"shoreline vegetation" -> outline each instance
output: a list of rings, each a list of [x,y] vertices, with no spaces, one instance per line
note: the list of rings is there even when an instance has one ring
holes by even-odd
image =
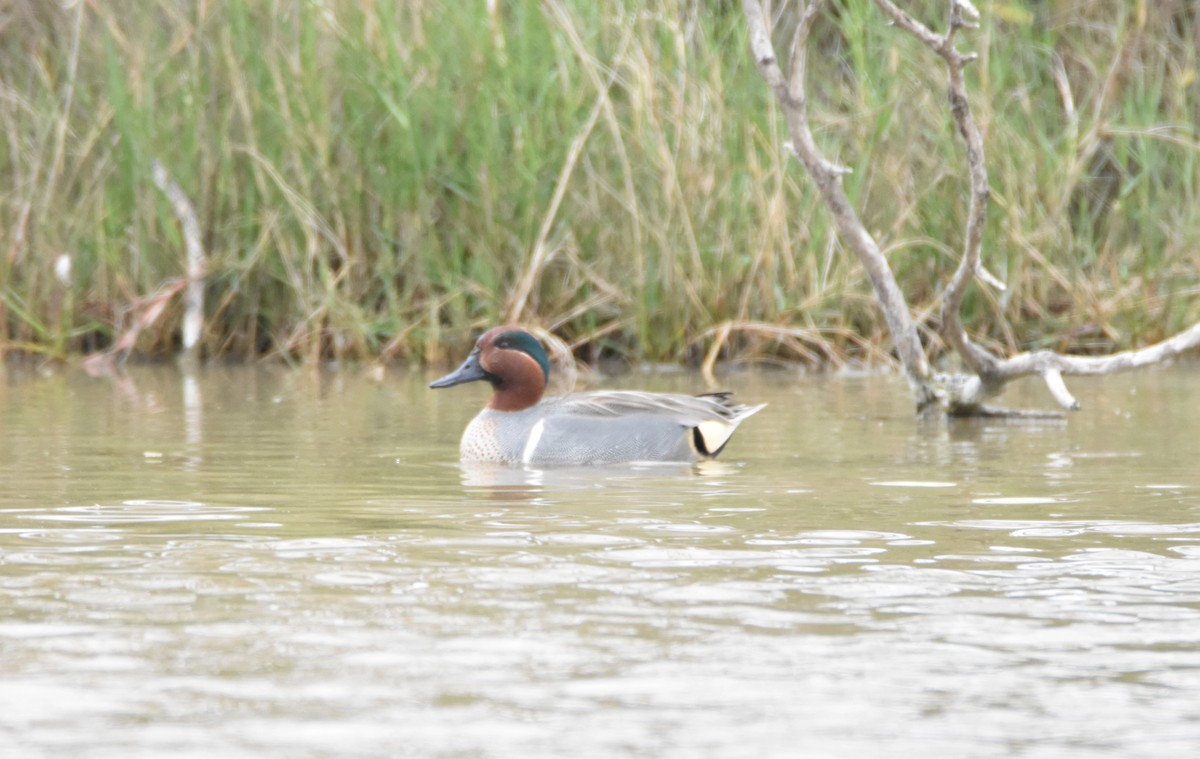
[[[184,230],[152,174],[157,160],[193,206],[204,252],[204,319],[197,350],[208,358],[446,363],[463,352],[483,328],[511,320],[537,325],[560,337],[581,359],[699,364],[717,345],[724,360],[797,362],[824,367],[889,363],[890,341],[860,266],[840,248],[819,197],[785,146],[787,129],[750,56],[740,2],[491,2],[470,4],[281,0],[186,4],[158,0],[138,6],[15,0],[0,23],[0,120],[0,351],[62,358],[111,349],[136,329],[129,353],[151,359],[181,352],[189,255]],[[993,0],[963,42],[981,57],[967,72],[971,103],[986,140],[992,195],[982,257],[1007,290],[971,289],[962,318],[977,341],[1000,354],[1039,348],[1092,355],[1155,342],[1200,320],[1200,7],[1188,0],[1020,3]],[[969,198],[941,72],[922,64],[920,43],[893,33],[873,4],[843,0],[815,24],[809,60],[811,121],[824,151],[852,169],[845,190],[886,253],[926,340],[936,346],[941,287],[958,263]],[[944,2],[912,2],[914,16],[940,20]]]

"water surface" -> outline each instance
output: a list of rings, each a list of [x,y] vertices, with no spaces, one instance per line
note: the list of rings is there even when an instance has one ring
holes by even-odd
[[[1064,422],[922,424],[913,419],[907,392],[898,379],[733,373],[725,382],[745,400],[771,404],[745,425],[714,465],[535,470],[460,467],[456,438],[486,393],[480,385],[432,392],[424,376],[209,368],[188,379],[171,367],[131,369],[121,380],[98,380],[64,369],[41,376],[9,367],[0,391],[0,757],[151,757],[868,756],[1193,757],[1200,747],[1200,372],[1187,366],[1071,383],[1085,408]],[[703,392],[694,375],[622,377],[605,385]],[[1047,406],[1043,391],[1030,381],[1004,398],[1012,404]]]

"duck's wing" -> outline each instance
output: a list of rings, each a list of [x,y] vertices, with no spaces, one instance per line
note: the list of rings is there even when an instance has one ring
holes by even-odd
[[[692,424],[711,419],[731,420],[745,418],[761,409],[765,404],[753,407],[732,402],[732,393],[722,392],[699,395],[629,391],[595,391],[557,396],[546,401],[554,404],[555,412],[604,417],[643,414],[664,415],[679,419],[681,423]]]
[[[641,420],[642,427],[652,424],[670,423],[690,432],[689,444],[699,456],[714,456],[719,453],[742,421],[761,410],[766,404],[750,406],[733,402],[731,393],[726,392],[697,395],[627,391],[597,391],[564,395],[547,401],[554,403],[554,414],[601,419],[624,419],[630,421],[634,429],[638,428],[637,420]]]

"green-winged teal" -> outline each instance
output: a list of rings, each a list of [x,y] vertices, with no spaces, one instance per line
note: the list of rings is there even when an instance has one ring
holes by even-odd
[[[430,388],[443,388],[477,380],[487,380],[494,389],[488,405],[468,424],[461,441],[461,457],[468,461],[489,461],[538,465],[570,465],[648,461],[694,461],[717,456],[741,422],[764,407],[735,404],[727,392],[696,396],[632,391],[604,391],[566,394],[542,399],[551,370],[545,349],[535,337],[517,326],[500,326],[483,333],[460,368],[431,384]]]

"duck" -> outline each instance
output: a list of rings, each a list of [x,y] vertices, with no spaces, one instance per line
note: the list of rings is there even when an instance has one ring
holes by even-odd
[[[457,369],[429,384],[434,390],[476,381],[487,381],[493,392],[485,408],[467,425],[460,442],[460,455],[463,462],[492,462],[533,466],[612,464],[643,462],[697,462],[719,456],[740,424],[766,406],[735,403],[729,391],[695,395],[634,391],[591,391],[543,397],[550,378],[550,364],[545,348],[533,334],[518,325],[507,325],[490,328],[479,337],[472,351]]]

